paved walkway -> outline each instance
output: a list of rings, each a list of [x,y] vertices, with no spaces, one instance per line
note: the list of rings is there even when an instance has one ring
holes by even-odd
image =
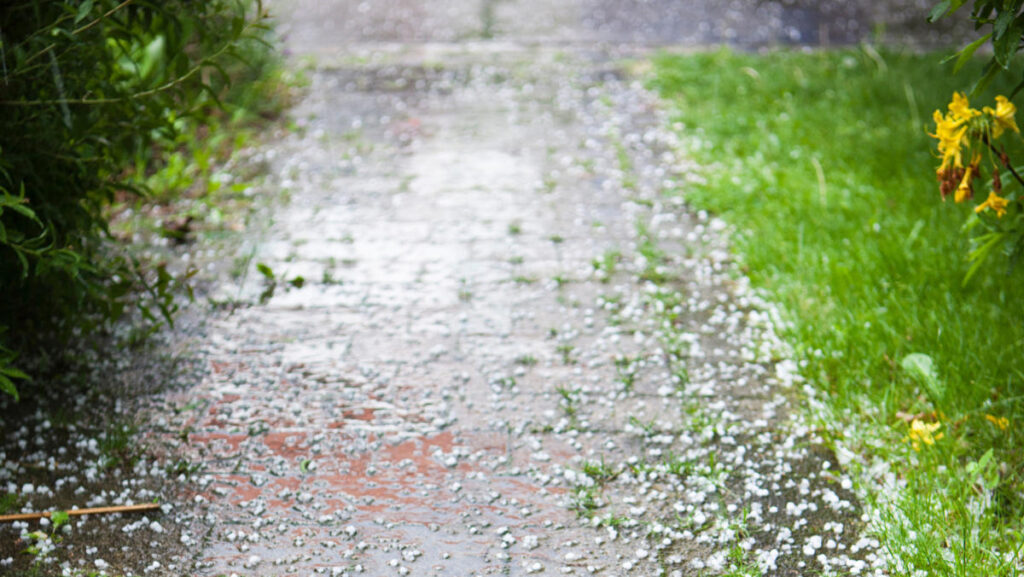
[[[259,152],[272,171],[262,191],[289,199],[238,262],[269,265],[279,283],[266,303],[213,317],[204,351],[210,374],[194,388],[160,399],[147,438],[202,469],[193,495],[197,513],[182,541],[197,553],[195,572],[202,575],[653,575],[870,573],[879,562],[874,542],[866,538],[850,483],[807,425],[789,413],[796,372],[768,326],[769,313],[729,265],[722,222],[688,211],[674,191],[700,176],[680,156],[663,112],[618,56],[645,53],[644,44],[691,33],[694,41],[748,37],[767,42],[826,30],[825,26],[793,27],[778,7],[745,8],[749,2],[645,2],[624,11],[618,1],[590,4],[533,0],[433,3],[376,0],[282,3],[283,28],[294,62],[311,61],[309,94],[292,113],[301,129]],[[267,286],[252,266],[243,287],[224,285],[217,296],[257,300]],[[693,17],[697,10],[718,11],[719,20]],[[622,43],[611,53],[594,40]],[[301,289],[282,282],[302,278]]]

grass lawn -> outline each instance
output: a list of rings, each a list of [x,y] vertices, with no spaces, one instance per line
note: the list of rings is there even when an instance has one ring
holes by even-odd
[[[734,247],[745,271],[784,311],[793,325],[785,330],[808,379],[825,394],[826,406],[817,414],[841,451],[851,449],[882,540],[894,557],[893,575],[1019,575],[1024,561],[1024,450],[1019,426],[1024,420],[1024,282],[1024,272],[1001,255],[991,257],[965,287],[971,234],[962,230],[990,189],[979,179],[974,202],[942,202],[936,182],[932,111],[945,108],[954,90],[964,90],[977,75],[977,67],[953,76],[939,54],[880,53],[867,47],[848,51],[738,54],[726,51],[692,55],[666,55],[656,58],[654,86],[671,105],[690,154],[703,165],[700,184],[682,190],[691,206],[715,212],[736,228]],[[999,86],[970,100],[974,107],[994,106],[994,94],[1010,94],[1008,86]],[[935,430],[915,448],[908,437],[914,420]],[[1010,159],[1024,165],[1024,150],[1018,137]],[[1003,179],[1010,197],[1023,193],[1007,174]]]

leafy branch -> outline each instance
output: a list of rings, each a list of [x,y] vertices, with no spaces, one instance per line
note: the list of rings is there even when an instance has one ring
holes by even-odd
[[[231,42],[224,45],[212,55],[205,58],[182,75],[171,80],[162,85],[146,90],[124,96],[112,98],[87,98],[69,99],[65,98],[38,100],[0,100],[0,106],[41,106],[64,105],[96,105],[120,103],[147,98],[183,85],[198,73],[205,69],[212,67],[219,68],[215,61],[236,46]],[[248,32],[254,29],[263,28],[259,23],[249,23],[244,27],[243,32]]]
[[[988,87],[997,76],[1010,70],[1013,57],[1024,47],[1021,42],[1024,37],[1024,15],[1020,12],[1024,4],[1024,0],[975,0],[970,17],[978,31],[991,27],[991,32],[985,33],[952,56],[956,61],[954,72],[959,71],[977,52],[981,47],[991,42],[993,53],[983,69],[981,77],[976,81],[970,91],[970,95],[976,95]],[[934,6],[929,16],[931,22],[950,16],[967,4],[969,0],[944,0]],[[1009,98],[1012,99],[1024,86],[1024,78],[1011,91]]]

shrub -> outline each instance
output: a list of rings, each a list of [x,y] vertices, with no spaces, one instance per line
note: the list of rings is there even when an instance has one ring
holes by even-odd
[[[117,194],[147,194],[140,171],[159,163],[161,153],[188,124],[211,114],[232,83],[228,67],[240,60],[245,43],[258,42],[266,29],[262,6],[241,0],[21,0],[0,6],[0,295],[0,390],[17,395],[13,380],[28,377],[12,367],[17,352],[28,348],[45,332],[67,335],[104,326],[135,305],[149,322],[169,321],[175,309],[173,291],[176,281],[162,265],[141,263],[109,241],[106,210]]]

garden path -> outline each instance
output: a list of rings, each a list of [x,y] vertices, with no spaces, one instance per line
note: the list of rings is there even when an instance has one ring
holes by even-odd
[[[809,426],[789,410],[800,381],[768,321],[773,311],[754,296],[728,259],[723,222],[688,211],[676,191],[697,178],[656,99],[637,80],[644,71],[627,59],[660,44],[729,41],[754,45],[791,41],[851,40],[863,34],[866,9],[846,2],[829,19],[770,3],[489,0],[456,2],[282,0],[275,4],[292,64],[306,67],[311,84],[292,114],[296,129],[256,154],[271,169],[261,192],[289,199],[237,257],[250,272],[240,285],[224,284],[214,297],[257,301],[269,286],[252,265],[265,263],[277,280],[265,303],[213,315],[203,349],[209,373],[197,386],[162,397],[149,437],[199,468],[193,525],[181,538],[196,552],[197,574],[330,575],[688,575],[759,569],[771,575],[802,575],[825,570],[869,575],[880,562],[875,542],[862,536],[863,523],[849,480]]]

